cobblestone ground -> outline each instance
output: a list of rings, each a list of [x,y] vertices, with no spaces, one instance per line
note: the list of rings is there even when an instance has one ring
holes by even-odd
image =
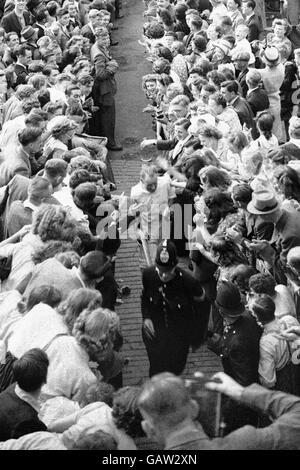
[[[117,22],[119,30],[114,33],[114,38],[119,41],[119,46],[112,48],[112,53],[120,65],[117,78],[118,82],[118,91],[116,103],[117,109],[117,125],[116,131],[117,139],[123,144],[124,152],[110,154],[118,194],[124,191],[126,195],[130,195],[130,188],[138,182],[141,165],[139,143],[145,137],[153,138],[154,134],[151,130],[151,123],[149,115],[143,114],[142,110],[146,105],[141,86],[143,75],[151,71],[151,64],[147,62],[143,48],[137,43],[142,31],[144,3],[140,0],[123,0],[124,6],[125,18]],[[141,278],[138,261],[137,242],[123,239],[118,255],[116,266],[116,277],[121,285],[128,284],[131,288],[131,296],[123,299],[124,303],[118,306],[117,310],[120,315],[125,342],[123,350],[130,362],[124,372],[124,385],[133,385],[148,377],[148,360],[141,336],[141,312],[140,308]],[[197,369],[209,374],[221,370],[220,360],[204,346],[195,353],[190,353],[184,375],[189,378]]]

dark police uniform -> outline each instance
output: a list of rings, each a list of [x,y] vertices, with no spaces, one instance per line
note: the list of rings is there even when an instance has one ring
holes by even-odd
[[[143,285],[142,298],[142,312],[143,320],[151,318],[155,332],[154,337],[149,338],[143,328],[142,333],[144,343],[147,351],[150,364],[149,376],[166,371],[179,375],[183,372],[186,362],[190,344],[192,343],[193,329],[197,320],[197,316],[201,315],[202,304],[204,308],[203,312],[204,322],[207,322],[207,310],[205,302],[195,302],[194,298],[204,297],[204,292],[198,281],[189,272],[177,267],[175,269],[175,277],[167,282],[163,282],[159,276],[155,265],[144,270],[142,279]],[[161,253],[161,247],[158,247],[158,253]],[[177,257],[174,265],[177,265]],[[168,251],[165,249],[164,254]]]

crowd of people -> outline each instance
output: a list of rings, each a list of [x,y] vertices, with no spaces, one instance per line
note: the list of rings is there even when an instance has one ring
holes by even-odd
[[[8,0],[3,4],[0,34],[1,118],[0,209],[1,231],[0,254],[0,450],[45,449],[53,450],[220,449],[299,449],[300,417],[300,161],[300,110],[297,95],[300,72],[300,50],[298,44],[299,3],[290,0],[268,26],[264,0],[145,0],[144,25],[140,43],[153,70],[143,77],[142,89],[148,104],[141,112],[149,113],[149,137],[141,142],[142,171],[129,197],[112,194],[116,188],[106,150],[120,151],[122,147],[115,141],[115,104],[117,63],[112,54],[117,19],[122,17],[121,0],[72,1]],[[143,288],[141,295],[142,335],[149,361],[149,381],[135,386],[123,386],[123,367],[132,367],[122,352],[123,336],[115,305],[131,290],[115,281],[115,261],[123,236],[135,237],[139,246]],[[205,390],[219,397],[217,415],[221,417],[213,434],[201,418],[205,408],[182,377],[190,349],[197,350],[202,344],[220,357],[224,371],[205,379]]]

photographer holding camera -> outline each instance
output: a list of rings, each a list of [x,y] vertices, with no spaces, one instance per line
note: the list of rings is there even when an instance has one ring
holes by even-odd
[[[224,394],[238,403],[250,407],[263,414],[267,414],[273,421],[270,426],[258,429],[252,426],[246,426],[242,427],[223,438],[210,439],[199,422],[195,421],[198,414],[199,408],[182,379],[170,373],[164,373],[156,375],[146,382],[138,399],[138,406],[143,417],[142,426],[147,436],[158,441],[167,450],[267,450],[300,449],[300,398],[292,395],[266,389],[256,384],[244,387],[239,384],[223,372],[218,372],[205,385],[206,389]]]

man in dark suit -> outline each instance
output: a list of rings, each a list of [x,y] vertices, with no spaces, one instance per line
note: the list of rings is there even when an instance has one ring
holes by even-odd
[[[261,75],[259,71],[255,69],[250,69],[246,75],[246,82],[248,86],[248,91],[246,97],[246,99],[251,108],[253,112],[254,116],[256,116],[258,112],[264,111],[268,109],[270,105],[268,96],[265,90],[260,87],[261,79]]]
[[[26,0],[15,0],[15,6],[14,10],[7,14],[2,18],[1,25],[7,33],[13,31],[17,33],[19,37],[23,28],[31,23],[31,17],[30,13],[26,9]]]
[[[17,77],[16,82],[16,86],[27,83],[28,73],[28,67],[32,59],[32,51],[24,44],[20,46],[19,46],[15,53],[17,57],[17,61],[14,68],[15,73]]]
[[[5,441],[14,437],[14,432],[18,425],[28,421],[35,423],[35,431],[47,431],[46,425],[37,417],[40,410],[39,397],[42,386],[47,382],[47,374],[49,363],[47,355],[43,350],[35,348],[28,351],[19,359],[13,363],[13,374],[16,381],[0,394],[0,441]]]
[[[253,113],[251,108],[247,101],[244,98],[240,97],[238,93],[239,89],[239,85],[237,81],[226,81],[221,84],[221,92],[224,97],[229,105],[233,107],[237,113],[240,120],[242,126],[245,124],[248,129],[255,129],[255,124],[253,120]]]
[[[118,64],[110,55],[108,48],[110,44],[110,38],[107,29],[103,27],[96,29],[96,39],[97,51],[94,59],[95,77],[92,95],[96,106],[100,107],[97,113],[97,128],[92,130],[93,135],[101,135],[107,137],[108,141],[107,147],[109,150],[118,151],[122,150],[122,146],[118,145],[115,140],[115,96],[117,89],[114,75],[118,68]]]
[[[242,11],[244,15],[245,19],[245,23],[248,27],[249,29],[249,33],[247,38],[249,42],[251,42],[255,40],[258,40],[261,32],[261,25],[255,13],[256,4],[254,0],[246,0],[242,2]]]

